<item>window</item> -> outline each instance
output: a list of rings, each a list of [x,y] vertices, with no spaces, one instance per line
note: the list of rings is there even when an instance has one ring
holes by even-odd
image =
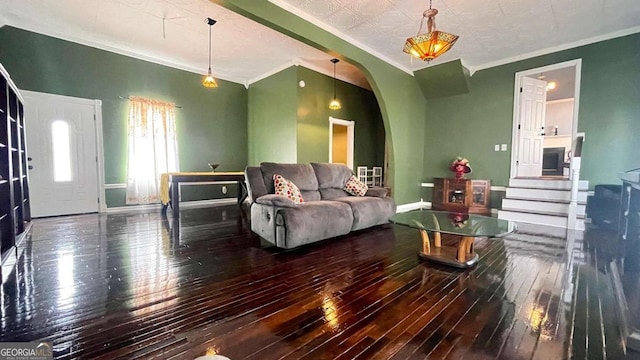
[[[69,130],[69,125],[64,120],[56,120],[51,124],[52,138],[52,148],[53,160],[54,182],[68,182],[72,180],[71,167],[70,137]]]
[[[159,183],[161,174],[167,172],[174,172],[178,170],[178,158],[175,119],[175,104],[137,97],[131,97],[128,124],[128,162],[126,204],[147,204],[159,201]]]

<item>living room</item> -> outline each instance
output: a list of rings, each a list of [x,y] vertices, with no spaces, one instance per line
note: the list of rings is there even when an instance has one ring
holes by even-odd
[[[473,178],[490,179],[495,187],[508,187],[511,167],[510,151],[493,151],[495,144],[511,144],[514,96],[514,73],[576,59],[582,59],[582,65],[578,128],[585,136],[580,178],[589,180],[589,185],[619,183],[616,173],[640,166],[634,151],[640,144],[638,133],[640,62],[638,24],[616,36],[590,37],[590,41],[537,53],[526,53],[483,68],[472,68],[463,90],[450,96],[426,98],[416,78],[379,58],[267,1],[249,1],[229,0],[215,3],[303,42],[325,50],[347,62],[363,68],[372,91],[339,80],[337,91],[343,99],[343,110],[334,113],[312,95],[299,95],[306,91],[317,93],[319,98],[330,98],[334,91],[332,78],[301,66],[292,66],[250,85],[218,79],[219,88],[207,90],[199,85],[201,74],[181,70],[32,32],[10,23],[0,29],[0,61],[21,90],[101,100],[104,149],[104,207],[124,208],[127,154],[125,141],[127,137],[126,118],[128,102],[120,98],[135,95],[170,101],[178,105],[180,157],[181,171],[207,171],[207,162],[220,162],[222,171],[241,171],[248,165],[256,165],[263,161],[284,162],[328,162],[328,154],[316,149],[328,147],[313,128],[331,116],[356,121],[356,164],[385,167],[385,184],[393,189],[393,198],[398,205],[417,206],[432,200],[432,188],[419,186],[439,177],[450,177],[449,164],[458,155],[468,156],[473,166]],[[185,200],[235,197],[235,185],[229,184],[225,196],[220,185],[212,185],[206,191],[194,186],[182,195]],[[457,67],[457,73],[464,73],[463,64],[436,63],[425,70],[431,73],[447,67]],[[501,189],[492,192],[491,208],[500,209]],[[218,217],[239,216],[235,210],[213,210]],[[451,85],[446,79],[435,83],[447,94]],[[113,211],[111,221],[127,228],[126,223]],[[366,233],[356,235],[356,242],[365,243]],[[636,5],[630,5],[632,15],[639,11]],[[312,116],[300,112],[301,107],[309,110]],[[307,84],[303,89],[298,86],[302,79]],[[245,238],[240,244],[250,244],[251,240]],[[260,98],[265,92],[274,98]],[[338,249],[329,251],[337,257]]]

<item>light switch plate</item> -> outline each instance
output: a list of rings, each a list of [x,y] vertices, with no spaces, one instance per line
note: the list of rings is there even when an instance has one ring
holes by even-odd
[[[501,147],[501,151],[507,151],[507,144],[502,144]]]
[[[497,143],[494,147],[494,151],[500,151],[500,145],[498,144]]]

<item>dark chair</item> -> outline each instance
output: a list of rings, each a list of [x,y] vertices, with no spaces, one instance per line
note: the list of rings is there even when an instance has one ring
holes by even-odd
[[[618,229],[622,185],[602,184],[600,185],[596,185],[594,189],[594,195],[589,197],[587,200],[586,212],[588,217],[591,218],[593,224],[603,228],[614,230]]]

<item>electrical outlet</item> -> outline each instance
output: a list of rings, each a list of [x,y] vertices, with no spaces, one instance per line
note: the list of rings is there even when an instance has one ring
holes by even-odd
[[[498,144],[497,143],[494,147],[494,151],[500,151],[500,145]]]
[[[221,193],[226,195],[227,193],[227,188],[226,186],[222,186],[221,191],[223,192]]]
[[[502,144],[501,147],[501,151],[507,151],[507,144]]]

